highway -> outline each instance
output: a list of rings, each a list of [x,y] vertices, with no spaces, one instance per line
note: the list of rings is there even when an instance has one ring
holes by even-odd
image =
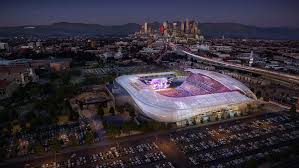
[[[293,75],[277,72],[263,69],[259,68],[251,67],[238,64],[235,64],[222,61],[216,60],[209,58],[204,57],[194,54],[180,46],[178,46],[172,43],[169,43],[169,46],[173,48],[174,50],[179,51],[180,51],[185,54],[197,59],[213,63],[223,67],[231,68],[241,70],[258,74],[265,76],[268,76],[272,78],[299,85],[299,76],[295,75]]]

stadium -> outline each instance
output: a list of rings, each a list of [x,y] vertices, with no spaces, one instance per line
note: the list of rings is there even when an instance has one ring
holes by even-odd
[[[240,106],[256,100],[256,96],[244,85],[240,82],[228,76],[215,72],[196,69],[189,69],[184,73],[187,75],[179,75],[175,72],[152,73],[148,74],[126,75],[116,78],[114,84],[114,91],[126,93],[134,105],[144,117],[150,119],[161,122],[183,124],[187,122],[196,121],[204,119],[208,119],[212,114],[217,115],[224,112],[232,115],[238,112]]]

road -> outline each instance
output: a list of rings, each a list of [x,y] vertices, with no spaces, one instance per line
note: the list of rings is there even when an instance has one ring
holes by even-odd
[[[235,64],[222,61],[216,60],[209,58],[203,57],[192,53],[186,49],[182,47],[172,43],[169,43],[169,46],[174,49],[174,50],[183,52],[185,54],[197,59],[213,63],[223,67],[231,68],[241,70],[258,74],[265,76],[268,76],[274,79],[276,79],[284,81],[291,83],[298,84],[299,86],[299,76],[282,73],[277,72],[263,69],[259,68],[251,67],[238,64]]]

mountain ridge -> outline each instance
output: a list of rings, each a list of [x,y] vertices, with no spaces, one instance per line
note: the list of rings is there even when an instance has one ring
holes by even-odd
[[[0,37],[29,36],[43,37],[60,36],[74,36],[78,35],[89,36],[125,36],[133,33],[140,30],[141,25],[134,23],[129,23],[121,25],[107,25],[95,24],[81,23],[61,22],[57,22],[47,25],[28,25],[20,26],[4,27],[0,27]],[[241,24],[239,23],[231,23],[227,22],[219,23],[208,22],[206,23],[199,23],[199,27],[204,36],[214,38],[222,37],[222,36],[230,38],[247,38],[270,39],[298,40],[299,40],[299,28],[277,27],[261,27]],[[158,22],[152,22],[157,27]]]

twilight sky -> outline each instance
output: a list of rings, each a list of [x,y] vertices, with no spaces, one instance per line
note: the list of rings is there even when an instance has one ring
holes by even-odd
[[[147,21],[181,20],[187,17],[190,19],[195,19],[201,22],[235,22],[249,25],[266,26],[274,26],[295,27],[299,28],[299,0],[1,0],[0,4],[0,26],[33,25],[50,24],[56,22],[72,22],[93,23],[107,25],[114,25],[132,22],[137,23],[141,23]]]

